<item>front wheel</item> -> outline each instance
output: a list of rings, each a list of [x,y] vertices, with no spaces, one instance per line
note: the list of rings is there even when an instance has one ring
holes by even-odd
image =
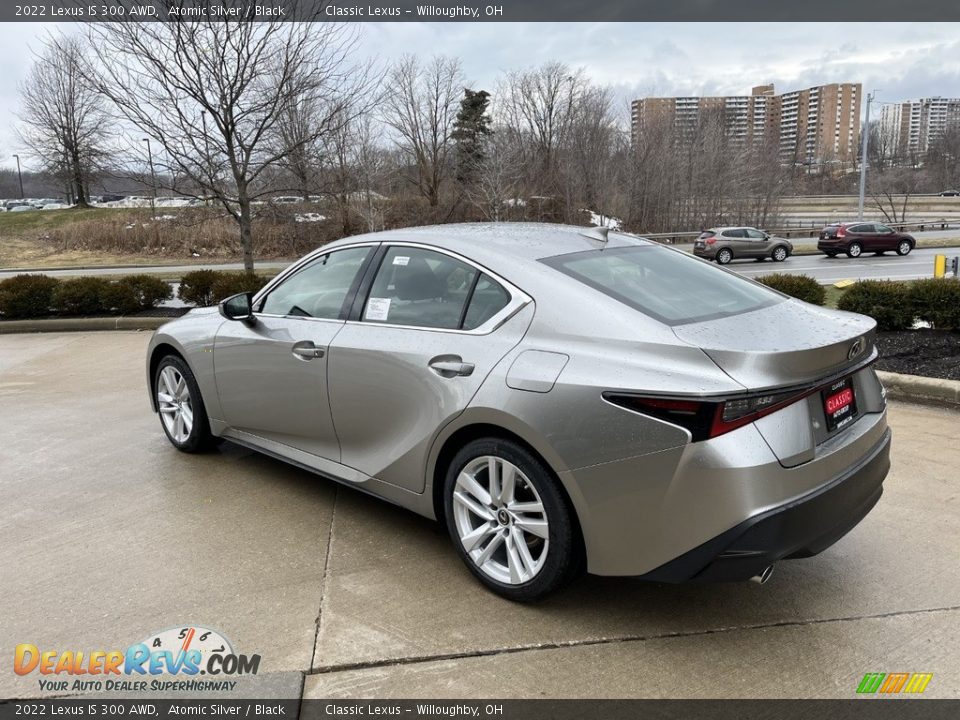
[[[179,356],[169,355],[163,358],[158,365],[154,380],[154,389],[162,427],[170,442],[179,450],[192,453],[207,449],[214,444],[215,440],[211,433],[208,420],[200,391],[193,374],[188,365]]]
[[[850,244],[846,252],[849,258],[854,258],[859,257],[862,253],[862,247],[860,244],[855,242]]]
[[[572,513],[551,472],[531,453],[516,443],[498,438],[486,438],[471,442],[459,451],[449,466],[444,485],[445,512],[448,530],[459,555],[469,569],[485,586],[505,598],[516,601],[534,601],[558,589],[579,573],[581,566],[579,536]]]
[[[732,252],[728,249],[721,249],[716,256],[716,260],[718,264],[722,265],[726,265],[732,260],[733,256]]]
[[[789,254],[786,248],[782,246],[778,246],[773,250],[772,255],[772,259],[776,262],[782,262],[786,260]]]
[[[898,255],[903,256],[908,255],[911,251],[913,246],[909,241],[903,240],[898,244],[897,251]]]

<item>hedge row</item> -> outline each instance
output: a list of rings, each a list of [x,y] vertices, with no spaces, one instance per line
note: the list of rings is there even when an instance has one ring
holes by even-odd
[[[216,304],[228,297],[243,292],[255,292],[261,288],[268,282],[269,278],[251,273],[232,273],[210,270],[200,270],[186,273],[181,280],[178,292],[178,297],[185,302],[194,304],[198,306],[208,306]]]
[[[815,305],[824,305],[826,298],[825,288],[813,278],[803,275],[772,274],[758,277],[757,281],[783,293]]]
[[[66,316],[77,315],[126,314],[151,308],[172,296],[172,290],[168,283],[159,278],[144,274],[128,276],[116,281],[95,277],[80,277],[62,280],[44,275],[21,274],[0,282],[0,317],[7,319],[17,319],[41,317],[52,315]]]
[[[887,331],[910,329],[916,321],[925,322],[938,329],[960,329],[960,282],[946,277],[908,282],[866,280],[855,283],[842,295],[838,303],[839,309],[871,316],[877,321],[878,329]],[[825,301],[825,289],[812,277],[776,274],[756,278],[759,282],[790,296],[818,305],[823,305]]]
[[[838,302],[838,308],[871,316],[876,319],[880,330],[902,330],[911,328],[917,320],[925,322],[938,329],[960,329],[960,281],[946,278],[920,280],[909,283],[870,280],[860,281],[849,288]]]

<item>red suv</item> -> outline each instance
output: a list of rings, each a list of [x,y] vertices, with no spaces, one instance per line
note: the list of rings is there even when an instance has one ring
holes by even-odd
[[[901,256],[909,254],[917,242],[911,235],[897,232],[884,224],[859,222],[857,223],[835,223],[827,226],[820,232],[817,247],[829,257],[834,257],[842,252],[853,258],[858,257],[864,252],[872,252],[878,256],[887,251],[895,251]]]

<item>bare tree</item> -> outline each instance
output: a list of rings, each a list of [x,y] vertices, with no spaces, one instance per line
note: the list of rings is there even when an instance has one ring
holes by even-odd
[[[557,163],[559,151],[564,142],[579,99],[590,86],[583,70],[572,71],[565,63],[549,62],[538,68],[508,73],[498,92],[502,98],[499,106],[505,124],[517,137],[520,147],[524,149],[524,164],[528,170],[528,179],[534,193],[557,194],[560,189]]]
[[[510,207],[516,205],[521,199],[517,197],[522,172],[519,160],[519,152],[508,134],[495,132],[483,140],[483,152],[478,154],[467,169],[472,182],[464,187],[468,199],[489,220],[496,222],[503,220]]]
[[[38,55],[27,78],[21,85],[20,137],[41,160],[46,170],[66,181],[72,199],[80,207],[88,204],[87,189],[91,176],[105,155],[108,138],[106,116],[102,108],[102,101],[81,75],[81,70],[88,62],[82,43],[76,37],[52,36],[47,39],[44,50]]]
[[[398,147],[414,170],[413,183],[432,208],[439,206],[442,185],[450,174],[450,155],[453,146],[452,137],[460,95],[465,83],[459,59],[436,56],[424,64],[415,56],[407,55],[395,64],[388,74],[390,90],[384,97],[385,120],[400,136]]]
[[[166,175],[178,174],[220,203],[237,222],[245,269],[252,270],[254,249],[252,202],[274,189],[266,181],[283,159],[293,157],[344,122],[344,106],[369,85],[370,72],[350,61],[357,33],[348,26],[319,21],[320,4],[316,5],[314,22],[289,22],[278,19],[226,23],[216,17],[175,19],[160,23],[118,22],[90,24],[88,32],[96,61],[85,74],[124,120],[160,146],[153,159]],[[309,118],[297,126],[297,132],[281,132],[281,127],[293,117],[303,120],[305,108],[310,108]]]
[[[913,168],[894,167],[882,172],[872,172],[868,177],[868,191],[874,205],[883,215],[887,222],[894,223],[906,221],[907,210],[911,196],[916,193],[922,180],[920,174]]]

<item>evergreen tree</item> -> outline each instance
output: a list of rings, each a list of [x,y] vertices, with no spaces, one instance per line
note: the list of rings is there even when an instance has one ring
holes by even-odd
[[[456,177],[458,182],[465,186],[472,183],[477,168],[485,159],[484,140],[494,132],[491,128],[491,118],[488,112],[490,94],[484,90],[476,91],[465,88],[455,123],[452,136],[456,144]]]

